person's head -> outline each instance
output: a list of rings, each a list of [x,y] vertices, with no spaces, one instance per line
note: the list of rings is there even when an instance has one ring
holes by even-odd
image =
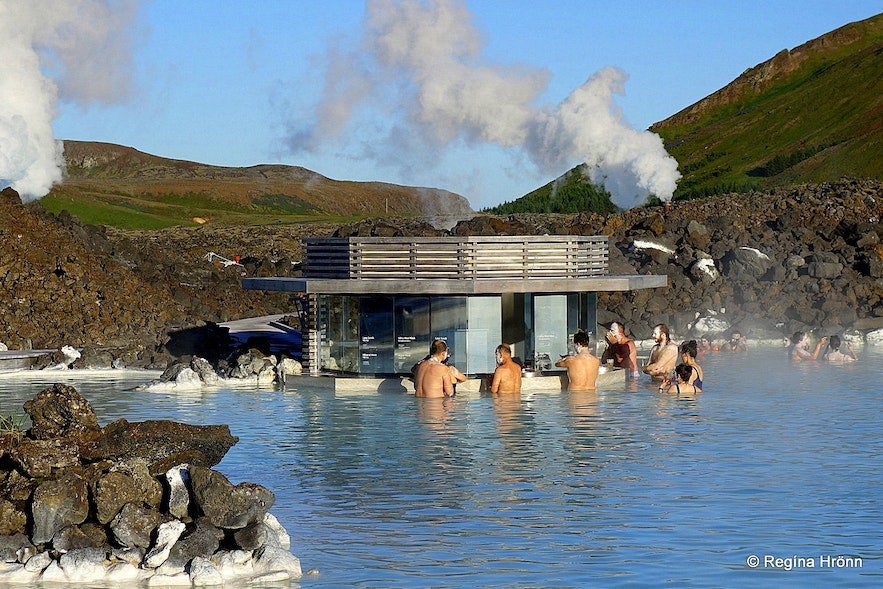
[[[798,345],[805,342],[807,335],[804,331],[796,331],[791,337],[791,343],[794,345]]]
[[[587,333],[583,331],[579,331],[574,334],[574,347],[588,348],[590,344],[590,341]]]
[[[839,351],[839,348],[841,344],[841,338],[837,335],[833,335],[829,337],[828,344],[831,349],[835,351]]]
[[[654,340],[658,343],[666,343],[666,344],[670,342],[670,336],[668,327],[664,324],[657,324],[654,328],[653,334]]]
[[[507,343],[502,343],[498,345],[495,351],[496,359],[497,364],[502,364],[506,359],[511,358],[511,346]]]
[[[698,352],[698,348],[696,340],[690,340],[685,342],[681,344],[680,351],[682,356],[687,356],[693,359],[697,357]]]
[[[448,355],[448,349],[447,345],[445,341],[441,339],[435,339],[432,343],[430,347],[430,355],[438,358],[442,360],[446,359]]]
[[[736,342],[741,341],[742,339],[742,335],[740,332],[736,331],[731,333],[731,341]]]
[[[690,376],[692,372],[692,368],[688,364],[682,363],[677,365],[675,369],[675,373],[678,380],[685,383],[688,382]]]
[[[607,333],[607,339],[613,343],[617,343],[625,333],[625,326],[617,322],[612,322]]]

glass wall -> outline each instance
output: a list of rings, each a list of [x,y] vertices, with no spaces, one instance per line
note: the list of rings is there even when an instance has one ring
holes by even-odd
[[[394,364],[396,373],[408,373],[414,365],[425,357],[428,352],[431,343],[430,330],[430,296],[395,296],[394,301],[394,327],[395,341]]]
[[[583,293],[549,294],[525,294],[523,306],[514,305],[514,309],[522,308],[525,328],[524,359],[527,367],[538,370],[554,369],[554,364],[560,357],[573,352],[573,335],[580,329],[588,333],[591,344],[590,349],[595,350],[597,306],[597,295],[593,292]]]
[[[380,376],[409,373],[412,367],[427,355],[432,340],[438,337],[445,340],[451,353],[451,362],[468,375],[491,374],[495,367],[495,348],[507,336],[513,338],[514,355],[525,361],[528,368],[549,369],[559,357],[572,351],[572,335],[578,329],[586,330],[595,341],[596,293],[568,293],[564,294],[529,294],[474,296],[319,295],[320,368],[331,372]]]

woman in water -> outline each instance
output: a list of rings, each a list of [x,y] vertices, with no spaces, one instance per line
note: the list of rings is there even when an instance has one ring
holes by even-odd
[[[660,392],[665,390],[669,393],[673,393],[679,396],[685,395],[689,395],[701,392],[701,389],[694,384],[690,384],[688,380],[694,372],[693,368],[687,364],[683,363],[676,366],[675,371],[676,380],[667,389],[663,386],[658,387]]]
[[[836,363],[841,364],[854,362],[858,359],[850,342],[846,342],[848,353],[847,355],[840,351],[841,341],[840,337],[836,335],[832,335],[829,339],[828,347],[824,355],[825,360],[831,363]]]
[[[702,369],[695,360],[698,353],[696,340],[690,340],[683,343],[680,347],[681,358],[683,363],[691,367],[692,372],[687,382],[694,385],[701,390],[703,386],[703,378],[704,374]]]
[[[798,362],[808,360],[816,360],[822,347],[827,340],[827,337],[822,337],[817,343],[813,352],[809,352],[809,335],[801,330],[793,334],[791,338],[791,346],[789,350],[789,356],[793,362]]]

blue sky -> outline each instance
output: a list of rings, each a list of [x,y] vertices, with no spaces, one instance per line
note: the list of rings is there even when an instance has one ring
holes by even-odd
[[[334,179],[376,181],[449,189],[467,197],[476,209],[517,197],[545,183],[581,161],[567,152],[548,160],[537,150],[524,148],[522,138],[487,130],[495,122],[469,123],[461,130],[434,126],[425,113],[410,112],[406,101],[426,99],[414,90],[414,75],[395,78],[402,61],[379,73],[377,63],[365,59],[367,5],[354,0],[292,1],[157,0],[140,4],[126,32],[131,43],[131,80],[101,99],[70,98],[62,90],[52,128],[56,138],[102,141],[127,145],[152,154],[222,166],[246,166],[269,162],[299,165]],[[445,0],[444,5],[466,21],[449,29],[473,33],[464,43],[477,41],[466,59],[472,71],[493,71],[535,81],[526,101],[538,112],[556,107],[594,74],[611,65],[625,73],[624,95],[614,95],[613,103],[629,126],[641,131],[724,86],[749,67],[840,26],[878,14],[881,2],[858,0],[695,1],[667,2]],[[331,127],[316,123],[329,98],[327,80],[349,85],[336,93],[339,119]],[[401,2],[378,0],[369,8],[377,13],[401,8]],[[341,93],[358,93],[341,115]]]

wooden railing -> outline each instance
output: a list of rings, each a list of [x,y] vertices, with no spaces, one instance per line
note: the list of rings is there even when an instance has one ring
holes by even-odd
[[[307,253],[302,275],[307,278],[428,280],[433,279],[474,280],[583,278],[608,275],[608,236],[469,236],[465,237],[389,237],[316,238],[304,239]]]

